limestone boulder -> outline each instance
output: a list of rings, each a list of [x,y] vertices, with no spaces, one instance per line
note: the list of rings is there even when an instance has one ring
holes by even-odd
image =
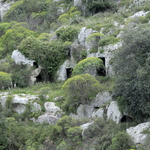
[[[104,116],[104,108],[99,108],[101,109],[95,110],[92,114],[92,118],[103,118]]]
[[[36,82],[37,78],[35,77],[39,76],[39,75],[41,71],[42,67],[39,67],[37,68],[32,71],[30,79],[31,79],[31,84],[34,84]]]
[[[121,122],[120,121],[122,117],[122,115],[119,109],[118,105],[116,101],[112,101],[108,107],[107,112],[107,119],[110,119],[116,122],[117,124]]]
[[[82,7],[82,0],[74,0],[74,6],[77,7]]]
[[[146,130],[150,131],[150,122],[145,122],[147,123],[143,123],[136,125],[138,126],[128,128],[127,130],[126,128],[126,131],[131,137],[135,144],[145,144],[146,141],[148,137],[148,134],[144,134],[143,131]]]
[[[46,112],[50,114],[51,115],[58,117],[58,118],[61,117],[61,112],[62,112],[60,108],[57,106],[56,106],[54,102],[46,102],[44,105]]]
[[[57,117],[47,113],[46,114],[39,116],[37,120],[35,122],[39,123],[43,123],[56,124],[59,119]]]
[[[2,0],[0,0],[0,19],[3,20],[3,18],[6,13],[14,2],[15,1],[8,2],[10,3],[6,2],[2,2]]]
[[[23,55],[22,53],[17,50],[14,50],[12,54],[11,58],[14,59],[15,63],[20,65],[21,64],[32,66],[33,66],[33,62],[36,62],[34,60],[30,60]]]
[[[92,117],[92,113],[94,110],[93,106],[89,105],[85,105],[87,104],[83,105],[81,104],[77,109],[77,114],[72,114],[71,112],[70,116],[76,119],[90,118]]]
[[[112,101],[112,94],[110,92],[106,91],[102,92],[101,92],[97,94],[95,99],[92,101],[91,105],[94,107],[98,108],[104,105],[108,102]]]

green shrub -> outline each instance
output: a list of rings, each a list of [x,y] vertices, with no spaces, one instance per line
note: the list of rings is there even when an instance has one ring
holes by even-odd
[[[11,74],[5,72],[1,72],[0,70],[0,88],[1,90],[4,89],[11,87],[11,80],[12,82],[11,78]]]
[[[123,45],[121,49],[116,53],[113,64],[115,72],[117,77],[116,76],[115,96],[120,106],[123,110],[124,111],[126,111],[134,118],[139,122],[140,122],[144,119],[150,117],[149,105],[150,101],[149,97],[150,73],[149,75],[150,69],[150,55],[149,57],[150,44],[148,39],[150,39],[150,28],[142,26],[137,26],[139,27],[128,29],[130,28],[127,29],[123,38]]]
[[[82,134],[82,129],[81,128],[76,126],[77,127],[72,127],[67,130],[67,141],[69,144],[71,148],[73,148],[77,147],[82,144],[82,137],[81,132]]]
[[[86,8],[86,14],[89,14],[89,12],[93,14],[100,12],[102,12],[109,9],[113,9],[114,7],[115,6],[113,1],[109,0],[82,0],[82,4],[85,4]]]
[[[12,52],[13,50],[17,49],[17,47],[22,40],[27,37],[31,35],[35,35],[35,32],[32,31],[25,28],[21,26],[14,26],[14,27],[6,31],[6,33],[1,37],[1,41],[2,45],[4,48],[5,49],[4,54],[5,55]]]
[[[77,64],[76,64],[73,70],[72,75],[73,76],[85,73],[90,73],[88,74],[92,73],[91,74],[95,73],[94,70],[92,72],[92,69],[99,69],[101,67],[103,67],[103,61],[100,59],[96,57],[90,57],[82,60]]]
[[[105,46],[110,44],[114,44],[120,41],[118,40],[120,39],[118,39],[114,37],[107,37],[103,39],[100,39],[99,44],[100,47]]]
[[[66,110],[66,112],[75,112],[77,107],[81,104],[86,104],[90,102],[96,95],[100,90],[100,83],[92,76],[88,74],[81,74],[68,79],[64,84],[62,87],[63,92],[64,91],[66,98],[66,100],[64,104],[64,110]]]
[[[12,75],[12,81],[14,85],[15,83],[17,87],[19,87],[23,88],[29,86],[30,84],[31,69],[24,65],[18,65],[14,64],[13,66]]]
[[[68,26],[70,27],[63,27],[56,31],[56,34],[61,40],[66,41],[72,41],[76,38],[78,34],[78,30],[76,28],[72,27]]]
[[[116,134],[114,138],[112,139],[111,150],[125,150],[131,148],[132,145],[134,145],[133,141],[132,141],[130,136],[125,132],[118,132],[120,133]]]

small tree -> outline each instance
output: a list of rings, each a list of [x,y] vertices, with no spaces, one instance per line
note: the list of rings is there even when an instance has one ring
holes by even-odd
[[[96,95],[100,90],[100,83],[92,76],[88,74],[81,74],[68,79],[64,84],[62,88],[65,94],[66,98],[66,100],[64,106],[65,110],[71,112],[75,112],[77,107],[81,104],[86,104],[90,102]]]
[[[124,42],[122,47],[117,53],[114,60],[114,69],[116,73],[117,78],[116,83],[115,95],[117,100],[118,100],[119,104],[123,111],[125,111],[134,117],[137,121],[141,121],[146,117],[150,117],[150,91],[149,93],[150,85],[150,52],[150,41],[149,43],[150,35],[150,28],[142,28],[140,25],[139,27],[128,29],[129,30],[125,32],[125,34],[123,38],[123,42]]]
[[[11,74],[4,72],[0,72],[0,87],[1,91],[3,89],[5,89],[11,86]]]

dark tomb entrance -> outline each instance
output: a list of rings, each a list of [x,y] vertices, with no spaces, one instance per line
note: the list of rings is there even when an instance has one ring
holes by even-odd
[[[100,76],[106,76],[105,63],[105,57],[99,57],[103,62],[104,67],[99,67],[101,68],[97,69],[97,74]]]
[[[66,68],[66,72],[67,78],[70,78],[72,74],[73,69],[71,68]]]

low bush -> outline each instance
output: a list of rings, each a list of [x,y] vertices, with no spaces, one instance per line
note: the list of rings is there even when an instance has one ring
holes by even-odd
[[[82,60],[77,64],[76,64],[72,73],[72,77],[73,76],[85,73],[93,74],[98,72],[95,72],[98,70],[95,70],[101,68],[99,67],[104,67],[103,62],[102,60],[96,57],[90,57]],[[94,71],[91,71],[92,70]]]
[[[76,38],[78,34],[78,30],[76,28],[72,27],[64,27],[60,28],[60,29],[56,31],[56,35],[62,40],[65,41],[72,41]]]
[[[101,89],[100,84],[94,77],[88,74],[81,74],[68,79],[64,84],[62,87],[62,89],[64,92],[66,97],[66,101],[64,103],[64,110],[67,112],[76,112],[76,108],[81,104],[86,104],[90,102],[96,95],[100,90]]]
[[[11,80],[12,82],[11,78],[11,74],[4,72],[0,72],[0,90],[9,88],[10,86],[11,88]]]

